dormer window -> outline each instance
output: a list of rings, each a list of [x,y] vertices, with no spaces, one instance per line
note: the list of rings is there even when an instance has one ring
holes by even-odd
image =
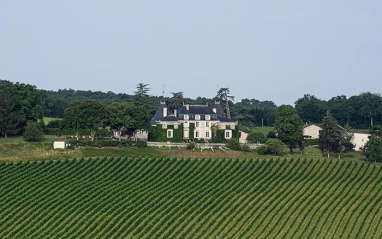
[[[211,116],[210,115],[206,115],[205,118],[205,120],[210,120],[211,118]]]
[[[195,120],[200,120],[200,115],[195,115]]]
[[[189,115],[184,115],[184,120],[189,120]]]

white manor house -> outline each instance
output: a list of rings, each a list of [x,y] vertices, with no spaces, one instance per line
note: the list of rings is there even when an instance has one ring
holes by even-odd
[[[150,122],[152,130],[149,133],[149,141],[166,142],[166,141],[177,142],[181,142],[199,140],[203,140],[206,142],[214,142],[218,143],[225,142],[229,139],[240,136],[239,135],[237,127],[238,123],[228,118],[224,112],[222,106],[216,101],[212,108],[207,105],[194,105],[184,104],[171,115],[165,102],[161,102],[154,116]]]

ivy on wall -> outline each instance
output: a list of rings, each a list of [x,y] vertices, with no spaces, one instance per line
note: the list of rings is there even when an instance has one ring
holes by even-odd
[[[168,124],[167,129],[162,129],[162,125],[160,124],[155,125],[157,126],[152,126],[150,127],[148,137],[149,141],[158,142],[168,142],[166,141],[173,142],[184,142],[183,137],[183,126],[182,124],[178,125],[178,129],[174,129],[174,125],[169,125]],[[169,129],[173,129],[173,137],[171,138],[167,138],[167,130]]]

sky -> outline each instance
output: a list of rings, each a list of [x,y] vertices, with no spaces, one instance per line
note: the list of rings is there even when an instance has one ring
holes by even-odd
[[[268,1],[244,0],[229,1],[221,0],[172,0],[148,1],[116,0],[112,1],[82,0],[53,1],[49,0],[0,0],[0,79],[36,85],[38,89],[56,90],[66,88],[132,94],[138,83],[149,84],[151,95],[161,96],[164,84],[164,95],[168,97],[174,92],[183,92],[185,97],[215,97],[218,88],[228,87],[236,102],[244,98],[274,101],[277,105],[293,103],[305,94],[310,94],[324,100],[339,95],[353,96],[365,92],[382,93],[382,0],[310,0],[272,0]]]

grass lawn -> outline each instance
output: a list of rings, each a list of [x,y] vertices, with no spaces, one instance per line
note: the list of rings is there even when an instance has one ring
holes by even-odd
[[[48,117],[44,117],[43,120],[44,120],[44,124],[46,125],[50,122],[54,120],[59,120],[62,118],[56,118]]]
[[[257,127],[252,129],[252,132],[260,132],[264,133],[264,134],[266,137],[269,132],[274,131],[274,127],[268,126],[264,126],[263,128],[261,127]]]

